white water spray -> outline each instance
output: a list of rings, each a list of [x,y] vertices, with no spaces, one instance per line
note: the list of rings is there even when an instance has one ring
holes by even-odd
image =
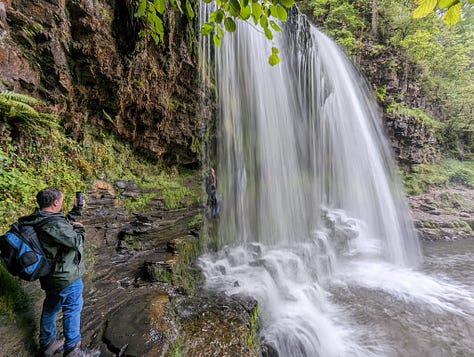
[[[333,291],[353,286],[364,289],[378,289],[404,300],[409,293],[409,287],[394,283],[385,291],[384,284],[392,278],[376,279],[368,274],[356,275],[368,267],[379,269],[383,274],[393,269],[396,280],[405,274],[411,277],[408,284],[426,283],[428,292],[419,288],[414,298],[451,311],[457,310],[438,296],[446,292],[452,294],[454,287],[437,283],[434,294],[430,288],[430,278],[415,274],[411,268],[418,266],[421,259],[420,246],[410,219],[377,108],[364,81],[334,42],[299,17],[289,21],[276,44],[281,52],[282,63],[272,68],[266,61],[272,45],[263,35],[247,24],[241,24],[235,34],[227,34],[220,48],[216,50],[216,83],[219,102],[218,125],[218,187],[222,200],[219,222],[219,235],[226,247],[215,255],[203,256],[200,261],[209,288],[253,296],[258,300],[262,323],[262,340],[281,356],[380,356],[393,354],[392,345],[378,342],[384,333],[371,331],[370,325],[357,323],[350,315],[350,310],[338,304]]]

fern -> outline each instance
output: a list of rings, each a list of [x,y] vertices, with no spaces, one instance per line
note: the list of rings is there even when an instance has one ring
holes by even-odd
[[[37,104],[39,101],[36,99],[27,95],[26,95],[19,93],[12,92],[12,91],[5,90],[1,92],[0,93],[0,98],[4,98],[10,100],[14,102],[23,103],[33,105]]]
[[[41,103],[36,99],[27,95],[5,90],[5,91],[0,92],[0,114],[7,120],[13,121],[15,125],[21,124],[27,128],[43,131],[47,128],[59,128],[58,117],[52,114],[38,112],[32,105],[37,105]]]

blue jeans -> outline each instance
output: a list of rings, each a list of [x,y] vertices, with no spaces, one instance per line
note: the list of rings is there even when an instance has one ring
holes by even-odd
[[[45,346],[56,338],[56,322],[57,314],[62,308],[63,316],[63,330],[65,339],[64,348],[66,350],[72,348],[77,342],[81,340],[80,329],[80,317],[83,304],[83,299],[82,295],[83,287],[83,283],[81,278],[80,278],[59,292],[47,291],[43,306],[40,324],[40,336],[39,338],[40,346]]]

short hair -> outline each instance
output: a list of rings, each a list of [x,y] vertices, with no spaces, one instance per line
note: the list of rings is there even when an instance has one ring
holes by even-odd
[[[36,196],[36,199],[40,209],[46,208],[52,205],[52,204],[54,200],[58,200],[62,197],[62,193],[59,189],[51,187],[49,187],[39,191]]]

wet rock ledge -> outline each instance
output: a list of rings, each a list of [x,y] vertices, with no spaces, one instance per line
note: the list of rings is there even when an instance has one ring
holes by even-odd
[[[162,204],[157,200],[147,214],[131,214],[122,207],[122,196],[134,196],[141,194],[133,183],[117,182],[114,186],[104,181],[99,181],[93,184],[87,195],[87,208],[82,221],[86,227],[87,237],[85,249],[87,272],[84,277],[85,289],[84,296],[85,304],[82,317],[83,345],[101,350],[101,356],[257,356],[259,347],[255,337],[257,333],[257,302],[249,297],[237,296],[230,297],[203,290],[199,287],[200,273],[193,263],[198,254],[201,245],[198,228],[202,220],[202,211],[200,207],[196,207],[167,211],[161,209]]]
[[[460,186],[447,189],[437,189],[418,196],[414,196],[409,198],[413,220],[421,239],[425,241],[448,240],[456,240],[470,238],[474,238],[474,191],[472,188]]]

